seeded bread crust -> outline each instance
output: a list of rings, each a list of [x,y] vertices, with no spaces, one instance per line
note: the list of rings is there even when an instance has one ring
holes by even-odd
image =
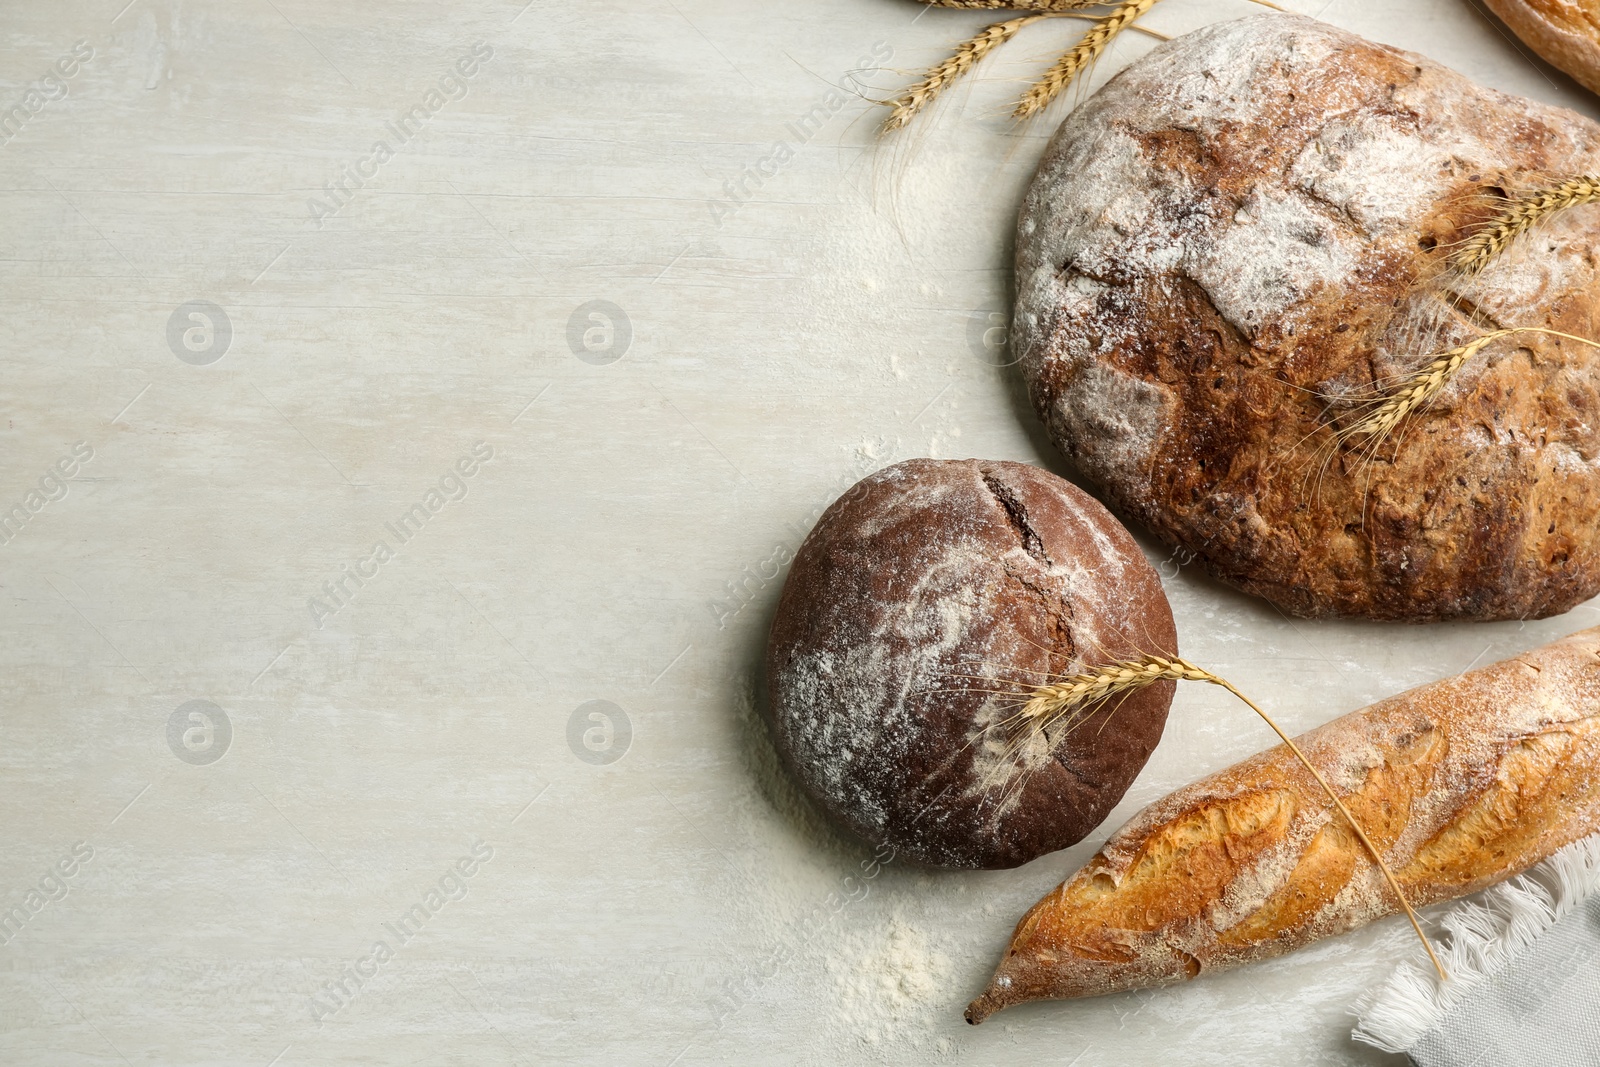
[[[1035,467],[1010,462],[911,460],[870,475],[828,508],[796,555],[779,602],[768,645],[769,722],[778,752],[816,803],[852,833],[919,863],[954,868],[1008,868],[1075,843],[1095,828],[1118,802],[1161,736],[1174,686],[1169,681],[1107,705],[1054,748],[1041,742],[1010,751],[1001,721],[1022,703],[1013,695],[1056,675],[1149,651],[1176,654],[1176,629],[1157,575],[1127,531],[1097,502],[1067,481]]]
[[[1485,0],[1489,7],[1515,33],[1546,61],[1568,74],[1591,91],[1600,92],[1600,5],[1593,0]]]
[[[1560,212],[1468,283],[1441,274],[1452,247],[1499,208],[1501,194],[1600,169],[1600,126],[1571,112],[1484,89],[1431,61],[1299,16],[1268,14],[1210,26],[1159,47],[1124,71],[1066,119],[1051,143],[1020,213],[1014,341],[1033,401],[1054,440],[1119,514],[1196,555],[1212,574],[1297,614],[1410,620],[1531,618],[1559,613],[1600,592],[1600,361],[1591,348],[1531,333],[1499,339],[1471,358],[1439,394],[1374,451],[1358,436],[1339,444],[1334,434],[1437,353],[1500,327],[1543,327],[1600,339],[1600,206]]]
[[[1202,974],[1280,955],[1400,910],[1380,872],[1305,767],[1281,744],[1157,801],[1115,833],[1093,860],[1026,913],[988,990],[969,1010],[969,1021],[1027,1000],[1082,997],[1184,981]],[[1418,688],[1335,720],[1296,739],[1377,845],[1414,907],[1458,898],[1513,876],[1564,846],[1600,830],[1600,628],[1593,628],[1510,660]]]

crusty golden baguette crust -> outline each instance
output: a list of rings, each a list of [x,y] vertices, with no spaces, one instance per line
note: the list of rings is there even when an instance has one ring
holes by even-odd
[[[1487,4],[1507,26],[1549,63],[1565,72],[1592,91],[1600,93],[1600,3],[1595,0],[1486,0]]]
[[[1170,794],[1137,814],[1080,870],[1025,914],[987,991],[967,1009],[973,1023],[1002,1008],[1029,1000],[1091,996],[1188,980],[1204,973],[1278,955],[1398,911],[1399,902],[1314,779],[1283,744]],[[1419,906],[1464,896],[1520,872],[1559,848],[1600,829],[1600,632],[1597,626],[1518,657],[1418,688],[1342,717],[1296,739],[1378,846],[1411,902]]]

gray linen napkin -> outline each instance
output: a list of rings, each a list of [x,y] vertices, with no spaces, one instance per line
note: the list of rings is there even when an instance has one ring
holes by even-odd
[[[1388,1051],[1406,1053],[1417,1067],[1596,1067],[1600,1061],[1600,895],[1591,895],[1600,885],[1600,838],[1600,834],[1570,845],[1530,871],[1453,908],[1440,922],[1445,932],[1435,947],[1451,980],[1441,983],[1430,964],[1410,962],[1357,1007],[1358,1023],[1352,1037]]]

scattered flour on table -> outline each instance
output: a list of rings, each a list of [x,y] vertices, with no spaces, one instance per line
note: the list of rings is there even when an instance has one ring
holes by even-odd
[[[836,944],[825,962],[836,987],[839,1022],[862,1044],[870,1046],[904,1046],[946,1056],[955,1049],[949,1037],[937,1037],[937,1015],[949,1010],[954,967],[951,959],[936,947],[926,931],[896,914],[884,926],[858,931]]]

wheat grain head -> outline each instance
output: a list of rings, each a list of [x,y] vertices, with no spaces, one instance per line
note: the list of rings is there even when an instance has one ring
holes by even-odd
[[[1516,327],[1492,331],[1463,345],[1433,355],[1427,364],[1351,427],[1341,433],[1340,438],[1360,435],[1380,442],[1390,434],[1409,416],[1437,395],[1467,361],[1494,341],[1514,334],[1531,333],[1559,337],[1600,349],[1600,344],[1589,339],[1541,327]]]
[[[1405,418],[1435,396],[1470,357],[1500,337],[1516,331],[1502,330],[1489,333],[1468,343],[1437,354],[1424,367],[1392,393],[1380,404],[1347,430],[1344,436],[1363,436],[1380,439],[1386,438]]]
[[[1015,716],[1026,724],[1047,727],[1113,695],[1143,688],[1161,680],[1208,680],[1206,672],[1182,659],[1147,655],[1138,660],[1113,663],[1068,676],[1050,684],[1038,687]]]
[[[923,78],[899,97],[891,101],[892,110],[879,132],[888,133],[906,126],[916,114],[930,104],[942,92],[978,63],[982,58],[1008,40],[1027,24],[1054,16],[1050,14],[1037,14],[1017,18],[991,25],[957,47],[951,56],[928,71]]]
[[[1579,176],[1552,187],[1537,190],[1511,200],[1501,212],[1475,231],[1450,257],[1448,267],[1453,273],[1465,277],[1476,275],[1498,258],[1511,243],[1555,214],[1570,208],[1600,200],[1600,176]]]
[[[1020,99],[1013,112],[1015,118],[1026,119],[1044,109],[1084,68],[1093,63],[1115,37],[1154,5],[1159,0],[1130,0],[1096,22],[1073,49],[1064,54]]]
[[[1020,9],[1041,12],[1071,11],[1104,6],[1104,0],[920,0],[928,6],[974,10]]]

